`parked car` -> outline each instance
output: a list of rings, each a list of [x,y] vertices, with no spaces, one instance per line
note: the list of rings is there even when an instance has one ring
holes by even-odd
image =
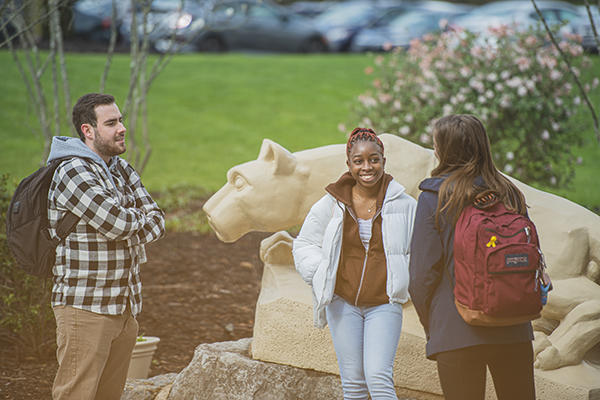
[[[476,8],[467,14],[456,18],[451,23],[471,31],[485,34],[489,28],[502,25],[511,25],[518,29],[527,29],[539,23],[539,17],[531,2],[527,1],[506,0],[493,2]],[[535,2],[548,23],[552,25],[562,24],[560,33],[568,33],[572,34],[577,33],[580,20],[580,15],[576,6],[562,1],[549,1],[539,0]]]
[[[195,48],[190,45],[191,35],[206,26],[207,10],[210,3],[199,0],[153,0],[147,17],[146,28],[150,45],[152,49],[159,52],[174,51],[191,51]],[[127,8],[120,26],[120,32],[124,41],[131,42],[131,24],[134,12],[136,16],[138,38],[142,37],[144,31],[143,10],[141,4],[133,11],[127,1]],[[174,38],[175,42],[171,44]]]
[[[306,17],[313,18],[321,14],[338,2],[332,1],[297,1],[292,3],[288,7],[292,12]]]
[[[585,6],[578,6],[579,10],[582,17],[581,20],[579,33],[582,38],[582,46],[584,50],[590,52],[595,53],[599,52],[592,28],[587,10]],[[600,12],[598,6],[591,5],[590,9],[592,13],[592,16],[597,32],[600,31]]]
[[[110,39],[113,14],[112,5],[112,0],[78,0],[73,4],[72,11],[73,15],[72,24],[72,32],[87,39],[97,41],[107,41]],[[126,10],[125,2],[115,1],[116,11],[116,17],[117,33],[120,26]]]
[[[332,51],[348,51],[356,34],[362,29],[371,25],[376,21],[385,18],[391,18],[404,12],[409,6],[416,2],[385,0],[351,0],[338,3],[314,19],[316,25],[326,37]]]
[[[328,50],[327,40],[308,18],[292,13],[286,8],[263,0],[227,0],[215,4],[209,15],[206,26],[194,33],[194,37],[191,42],[199,51],[207,51],[218,52],[232,50],[269,51],[278,52],[324,52]]]
[[[351,45],[351,50],[355,52],[374,51],[383,51],[398,47],[407,48],[412,40],[423,36],[428,33],[438,32],[443,28],[442,23],[452,17],[464,14],[470,10],[473,6],[437,1],[424,1],[408,8],[404,13],[390,18],[383,18],[372,25],[358,32]]]

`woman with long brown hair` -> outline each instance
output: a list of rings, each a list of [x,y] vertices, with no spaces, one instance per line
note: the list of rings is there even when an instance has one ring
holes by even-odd
[[[490,371],[499,400],[535,399],[533,372],[532,328],[530,322],[502,327],[487,327],[468,325],[456,310],[453,291],[454,283],[454,228],[461,211],[474,200],[477,195],[486,190],[493,191],[506,208],[526,216],[526,206],[524,196],[514,184],[500,173],[494,165],[487,133],[481,121],[472,115],[448,115],[436,121],[433,128],[434,150],[439,163],[428,178],[421,183],[411,247],[409,292],[426,333],[427,340],[426,353],[428,358],[437,361],[439,378],[446,400],[484,400],[485,394],[486,366]]]

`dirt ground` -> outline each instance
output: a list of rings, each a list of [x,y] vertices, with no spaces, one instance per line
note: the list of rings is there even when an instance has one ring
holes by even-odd
[[[255,306],[259,291],[262,266],[258,254],[260,241],[268,235],[256,233],[249,234],[231,245],[219,241],[214,234],[176,233],[169,232],[163,239],[147,246],[148,263],[142,266],[143,298],[143,310],[138,319],[141,334],[160,337],[160,343],[151,368],[150,376],[182,370],[192,360],[194,349],[198,344],[233,340],[252,336]],[[54,357],[44,360],[29,359],[19,364],[9,358],[0,360],[0,399],[50,399],[51,387],[57,365]]]

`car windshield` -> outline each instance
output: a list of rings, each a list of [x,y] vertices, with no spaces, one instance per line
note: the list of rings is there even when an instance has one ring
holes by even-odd
[[[410,11],[394,19],[390,24],[390,30],[393,30],[397,32],[406,32],[419,37],[422,33],[430,31],[437,28],[438,15],[434,13],[426,13],[422,11]]]
[[[338,25],[352,25],[364,23],[368,20],[370,13],[371,5],[364,3],[350,4],[340,3],[317,17],[315,20],[317,24]]]

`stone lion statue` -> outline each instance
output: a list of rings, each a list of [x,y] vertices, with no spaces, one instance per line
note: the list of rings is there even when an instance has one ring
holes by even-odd
[[[551,370],[588,361],[600,371],[600,243],[600,216],[566,199],[535,189],[510,177],[525,195],[531,217],[538,229],[542,248],[554,288],[539,320],[534,321],[535,339],[534,343],[535,365],[539,370]],[[227,183],[205,203],[204,208],[212,228],[222,241],[233,242],[249,231],[275,232],[301,225],[311,206],[325,193],[324,187],[346,171],[344,145],[331,145],[292,153],[273,141],[264,139],[257,159],[231,168],[227,174]],[[436,161],[432,151],[394,135],[382,134],[387,159],[386,171],[406,187],[407,192],[415,198],[419,195],[418,184],[431,173]],[[268,242],[280,247],[290,244],[292,237],[280,234]],[[413,318],[408,314],[405,319]]]

